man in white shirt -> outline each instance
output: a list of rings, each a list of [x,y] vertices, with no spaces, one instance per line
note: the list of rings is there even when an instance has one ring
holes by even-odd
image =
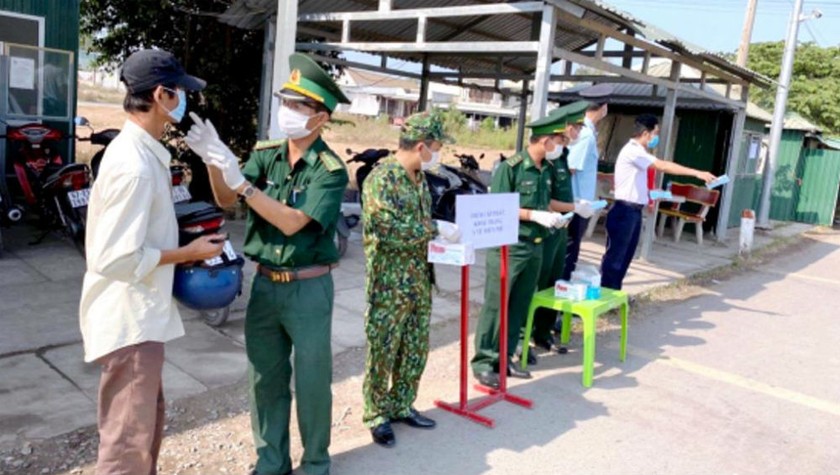
[[[640,235],[643,209],[648,202],[647,169],[652,166],[658,171],[673,175],[691,176],[708,183],[714,180],[715,176],[710,173],[683,166],[673,162],[658,159],[647,150],[656,148],[659,143],[659,130],[658,119],[651,115],[641,115],[635,119],[633,138],[620,150],[615,167],[615,202],[608,214],[606,222],[607,240],[606,252],[602,259],[601,272],[601,286],[619,291],[633,257]]]
[[[174,264],[198,261],[218,256],[222,251],[221,235],[204,236],[183,247],[178,248],[178,228],[171,195],[170,154],[160,141],[167,123],[179,123],[186,109],[186,91],[202,90],[206,82],[187,74],[172,54],[157,50],[143,50],[130,55],[120,73],[127,90],[123,106],[129,116],[121,132],[107,148],[90,198],[86,239],[87,264],[80,305],[80,322],[86,362],[98,362],[102,369],[98,402],[99,451],[96,474],[157,474],[156,462],[162,439],[165,408],[162,389],[163,343],[183,335],[184,331],[176,305],[172,298]]]
[[[575,202],[589,203],[596,200],[597,170],[599,157],[597,124],[608,114],[608,106],[606,102],[597,102],[588,104],[585,114],[584,126],[581,130],[577,141],[569,146],[568,166],[572,176],[572,185]],[[591,210],[587,213],[582,215],[576,214],[569,225],[568,230],[566,257],[563,273],[563,278],[568,280],[575,269],[578,259],[583,236],[593,212]]]

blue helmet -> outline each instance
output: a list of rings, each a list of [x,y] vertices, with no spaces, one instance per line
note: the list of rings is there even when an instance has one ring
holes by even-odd
[[[210,266],[203,263],[195,265],[177,265],[175,269],[173,291],[174,297],[182,304],[194,310],[207,310],[224,308],[230,305],[241,292],[243,280],[243,270],[244,260],[240,255],[236,260],[230,261],[225,258],[222,264]]]

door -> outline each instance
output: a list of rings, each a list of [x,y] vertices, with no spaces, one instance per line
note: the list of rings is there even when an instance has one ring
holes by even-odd
[[[835,210],[838,198],[838,189],[840,185],[840,151],[805,149],[803,153],[803,170],[800,181],[801,184],[796,211],[796,221],[813,224],[829,226],[833,224]]]

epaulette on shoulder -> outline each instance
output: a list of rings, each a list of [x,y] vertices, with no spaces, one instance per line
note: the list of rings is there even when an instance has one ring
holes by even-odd
[[[509,166],[513,167],[519,164],[523,161],[523,155],[518,153],[504,161]]]
[[[335,153],[329,150],[325,150],[319,153],[319,158],[325,167],[329,172],[334,172],[345,168],[345,165]]]
[[[260,150],[264,150],[268,149],[277,148],[283,145],[287,141],[284,139],[279,139],[277,140],[267,140],[259,141],[255,144],[254,149],[255,151]]]

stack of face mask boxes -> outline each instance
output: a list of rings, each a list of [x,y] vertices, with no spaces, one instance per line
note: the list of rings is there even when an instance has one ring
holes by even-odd
[[[599,299],[601,294],[601,277],[600,273],[596,267],[586,265],[573,272],[571,281],[559,280],[555,284],[555,297],[576,301],[595,299]]]

